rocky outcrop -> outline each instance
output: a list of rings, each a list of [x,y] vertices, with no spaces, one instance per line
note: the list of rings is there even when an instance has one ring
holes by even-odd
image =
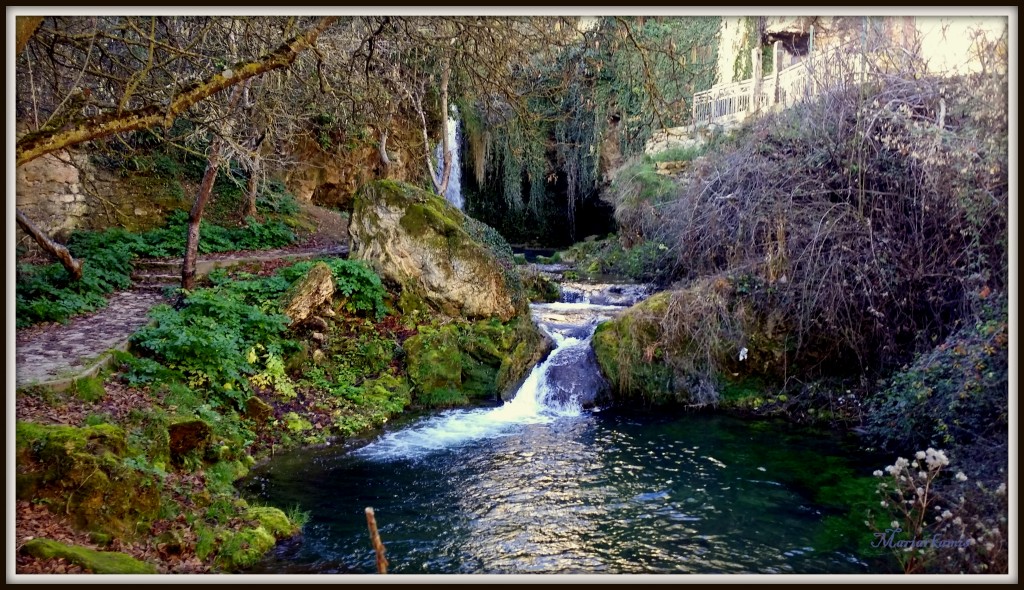
[[[617,402],[629,400],[651,405],[680,403],[693,406],[710,405],[733,401],[729,398],[756,386],[783,382],[787,371],[794,371],[794,362],[787,355],[789,328],[775,310],[759,311],[752,301],[737,292],[734,281],[724,278],[698,280],[685,288],[659,293],[630,308],[614,319],[598,326],[593,339],[593,346],[599,366],[610,383]]]
[[[494,317],[506,322],[526,310],[526,302],[510,250],[495,231],[479,231],[481,224],[470,219],[439,196],[407,184],[391,181],[375,181],[364,186],[356,196],[350,224],[351,257],[367,262],[384,279],[400,288],[405,298],[411,293],[435,310],[450,316],[477,319]]]

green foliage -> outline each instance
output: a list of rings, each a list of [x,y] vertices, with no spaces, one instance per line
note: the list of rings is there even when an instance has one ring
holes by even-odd
[[[241,294],[224,289],[200,289],[187,296],[184,309],[176,310],[166,305],[156,306],[150,313],[154,323],[141,329],[132,338],[133,347],[155,359],[168,368],[179,372],[187,379],[191,387],[207,385],[239,404],[244,401],[249,386],[247,377],[257,372],[248,352],[259,345],[280,355],[285,344],[284,334],[288,321],[286,316],[267,313],[246,303]]]
[[[270,213],[287,216],[299,213],[299,206],[294,196],[288,192],[283,182],[275,179],[270,181],[258,195],[256,203],[258,211],[265,214]]]
[[[1009,421],[1008,392],[1008,328],[1006,298],[995,296],[983,306],[983,313],[976,323],[964,326],[931,351],[920,356],[909,366],[896,373],[870,401],[869,417],[866,428],[873,440],[886,448],[909,449],[937,446],[958,448],[979,442],[1005,440]]]
[[[227,228],[201,221],[200,226],[199,253],[211,253],[238,250],[254,250],[278,248],[292,244],[295,239],[294,233],[280,220],[272,219],[262,222],[247,218],[247,225],[235,228]],[[182,209],[169,214],[165,227],[147,231],[138,236],[141,241],[136,250],[137,255],[145,257],[163,257],[180,256],[184,251],[187,237],[188,213]]]
[[[666,283],[671,274],[671,269],[666,258],[667,247],[662,243],[649,240],[643,241],[629,248],[624,248],[617,236],[610,236],[605,239],[579,243],[562,253],[563,257],[575,264],[578,271],[592,277],[603,275],[625,277],[635,281]]]
[[[667,162],[692,161],[706,153],[707,149],[706,146],[676,146],[650,155],[648,158],[653,162]]]
[[[16,297],[16,313],[18,328],[45,321],[65,322],[72,316],[96,310],[106,305],[105,295],[119,289],[127,288],[131,283],[132,259],[138,245],[137,237],[118,227],[100,232],[74,232],[69,240],[68,247],[72,255],[83,260],[83,275],[81,280],[73,281],[60,264],[38,265],[19,264],[17,268]]]
[[[19,264],[17,268],[16,297],[16,314],[18,328],[46,321],[66,322],[70,317],[102,308],[107,304],[105,296],[117,290],[130,287],[135,257],[166,257],[183,255],[189,214],[180,210],[171,214],[165,227],[134,234],[120,228],[111,228],[101,231],[76,231],[69,237],[68,248],[74,257],[83,260],[83,275],[81,280],[73,281],[60,264],[37,265]],[[248,225],[237,228],[226,228],[202,222],[200,232],[199,253],[277,248],[292,244],[295,239],[294,233],[281,221],[271,219],[261,223],[249,218]]]
[[[315,263],[322,261],[330,268],[335,282],[336,296],[344,297],[344,309],[350,313],[370,315],[378,320],[384,317],[387,311],[384,301],[385,290],[379,276],[361,261],[333,258],[326,258],[300,262],[279,271],[280,276],[291,283],[305,275]]]

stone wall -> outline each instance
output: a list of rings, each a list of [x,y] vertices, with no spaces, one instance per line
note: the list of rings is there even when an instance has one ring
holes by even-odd
[[[90,209],[87,197],[83,190],[83,172],[79,169],[85,165],[84,158],[74,157],[65,152],[42,156],[17,168],[16,180],[16,203],[18,208],[41,229],[57,239],[66,238],[72,230],[84,226]],[[19,246],[34,242],[19,229],[17,239]]]
[[[124,227],[134,232],[162,225],[169,211],[189,208],[194,189],[184,187],[176,180],[138,172],[117,172],[99,167],[92,163],[86,150],[69,150],[41,157],[18,167],[16,177],[16,205],[38,227],[59,242],[65,242],[73,230]],[[18,228],[15,243],[26,255],[33,256],[41,252],[34,240]]]

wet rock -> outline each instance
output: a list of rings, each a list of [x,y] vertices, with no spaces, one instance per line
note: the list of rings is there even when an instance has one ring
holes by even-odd
[[[547,384],[550,399],[560,404],[576,403],[585,409],[609,401],[610,387],[602,375],[592,348],[587,346],[577,348],[563,349],[562,353],[548,360]]]

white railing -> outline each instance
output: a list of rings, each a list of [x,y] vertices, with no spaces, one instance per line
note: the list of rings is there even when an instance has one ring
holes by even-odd
[[[788,108],[823,91],[843,87],[855,81],[862,70],[860,54],[850,54],[842,47],[827,52],[817,53],[798,63],[764,76],[760,76],[760,49],[755,49],[752,58],[755,68],[755,76],[747,80],[718,85],[694,95],[692,109],[692,123],[695,128],[715,123],[725,123],[744,118],[753,112],[764,111],[774,108]],[[778,65],[781,55],[781,46],[776,42],[774,63]]]

